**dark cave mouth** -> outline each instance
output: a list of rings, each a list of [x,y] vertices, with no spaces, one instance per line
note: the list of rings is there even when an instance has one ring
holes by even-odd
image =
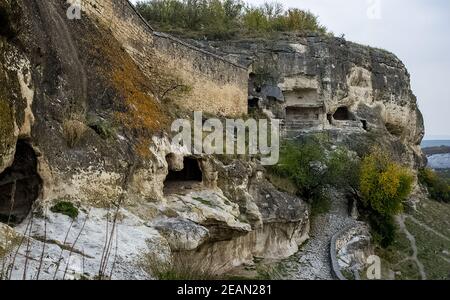
[[[354,119],[352,115],[352,114],[347,107],[339,107],[333,115],[333,119],[339,121],[349,121]]]
[[[27,217],[31,210],[34,203],[38,198],[42,189],[42,180],[39,175],[37,169],[38,162],[36,154],[34,150],[28,142],[20,139],[17,143],[15,157],[12,165],[0,174],[0,222],[12,225],[16,225],[20,223]]]
[[[11,25],[10,18],[10,17],[5,7],[0,7],[0,36],[7,37],[5,38],[10,39],[14,37],[16,33],[14,31]]]
[[[201,169],[199,160],[195,158],[191,157],[184,157],[183,162],[183,169],[179,171],[170,170],[164,182],[164,194],[175,194],[181,191],[190,189],[194,186],[202,183],[203,179],[203,174]]]

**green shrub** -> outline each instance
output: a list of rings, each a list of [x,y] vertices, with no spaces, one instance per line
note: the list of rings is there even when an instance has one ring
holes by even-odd
[[[309,199],[320,196],[322,189],[325,184],[326,162],[326,156],[323,147],[317,139],[313,138],[303,142],[287,142],[281,149],[279,163],[271,169],[277,176],[289,178],[297,188],[298,195],[304,198]]]
[[[384,248],[389,247],[395,241],[397,228],[395,221],[393,216],[385,216],[380,214],[376,212],[371,212],[368,218],[368,220],[372,230],[372,235],[374,243],[379,245]]]
[[[353,194],[357,194],[359,189],[360,163],[360,159],[356,155],[352,156],[346,148],[339,147],[330,154],[327,164],[328,167],[327,178],[328,183],[336,187],[340,188],[349,189]]]
[[[66,201],[60,201],[50,209],[53,213],[59,213],[67,216],[73,219],[75,219],[77,218],[79,214],[79,210],[70,202]]]
[[[423,185],[427,187],[429,193],[431,198],[438,201],[443,202],[450,203],[450,186],[448,182],[440,177],[435,171],[429,168],[424,168],[419,171],[419,180]]]
[[[342,148],[331,150],[331,145],[321,136],[313,136],[297,142],[288,142],[281,148],[279,164],[269,169],[271,174],[269,177],[273,183],[279,183],[281,180],[273,180],[273,178],[282,178],[290,181],[295,188],[289,188],[289,190],[295,190],[297,195],[311,202],[312,215],[316,215],[325,213],[329,210],[331,202],[326,192],[326,186],[333,186],[340,189],[352,188],[352,192],[357,189],[358,183],[358,160],[351,157],[346,149]],[[284,181],[283,186],[288,186]]]
[[[344,188],[350,187],[354,189],[358,187],[359,160],[351,157],[345,148],[329,149],[331,145],[320,136],[314,136],[298,142],[288,142],[281,147],[279,164],[269,170],[273,173],[280,177],[287,178],[295,185],[298,191],[298,195],[308,199],[314,198],[314,196],[321,196],[323,188],[328,185]]]
[[[401,166],[391,160],[388,154],[379,149],[375,149],[362,160],[360,176],[360,188],[364,204],[384,216],[391,216],[400,213],[403,209],[403,203],[409,195],[412,189],[413,177],[408,169]]]
[[[311,204],[311,216],[314,217],[319,215],[328,213],[330,211],[331,207],[331,200],[328,194],[323,191],[319,194],[315,195],[313,200]]]
[[[205,36],[212,39],[228,39],[240,34],[263,34],[272,32],[295,31],[308,31],[326,33],[326,28],[319,24],[317,17],[310,12],[297,9],[284,10],[282,5],[276,2],[263,4],[257,7],[246,5],[242,0],[151,0],[138,2],[136,8],[147,21],[161,31],[166,31],[174,33],[180,33],[196,38]]]
[[[361,161],[360,176],[360,190],[362,203],[368,214],[368,218],[375,241],[383,247],[387,247],[394,241],[396,228],[394,220],[394,216],[403,211],[403,203],[409,195],[412,189],[413,177],[408,169],[391,160],[390,156],[379,148],[375,148]]]
[[[111,123],[105,120],[100,119],[89,123],[89,127],[95,131],[102,139],[107,140],[112,138],[116,135],[116,131],[114,127],[113,127]]]

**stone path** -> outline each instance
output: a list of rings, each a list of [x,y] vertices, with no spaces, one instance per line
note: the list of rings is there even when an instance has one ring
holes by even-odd
[[[310,240],[302,248],[299,253],[288,259],[280,263],[281,274],[282,279],[305,280],[330,280],[334,279],[331,270],[331,264],[329,252],[331,239],[334,234],[343,228],[353,223],[357,222],[349,216],[345,197],[341,193],[333,192],[331,209],[328,213],[315,217],[311,225]]]

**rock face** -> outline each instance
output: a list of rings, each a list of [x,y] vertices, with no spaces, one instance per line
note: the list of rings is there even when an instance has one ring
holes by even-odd
[[[154,33],[125,1],[89,0],[80,20],[68,20],[66,1],[0,0],[0,214],[4,223],[0,228],[0,257],[6,278],[83,278],[146,279],[152,276],[145,271],[142,258],[150,255],[165,260],[175,251],[198,261],[209,261],[216,272],[222,273],[242,264],[252,264],[254,257],[276,259],[292,256],[309,237],[309,207],[302,199],[279,191],[266,180],[264,169],[256,159],[235,159],[225,162],[214,156],[190,154],[185,148],[172,146],[169,125],[174,118],[188,118],[191,110],[208,106],[208,101],[214,101],[210,112],[222,115],[246,113],[247,68],[242,67],[242,57],[251,57],[252,67],[249,82],[251,98],[271,116],[284,118],[288,136],[328,129],[339,142],[358,146],[366,144],[372,133],[413,166],[421,165],[419,145],[423,132],[422,120],[409,86],[409,77],[403,65],[393,56],[385,52],[351,44],[339,39],[309,37],[277,42],[273,45],[257,42],[232,43],[221,50],[235,53],[235,63],[167,36]],[[184,85],[187,77],[192,82],[194,94],[177,94],[165,101],[157,87],[170,84]],[[156,67],[163,65],[172,54],[183,55],[182,72],[176,75]],[[67,205],[78,212],[71,220],[67,211],[55,210],[55,204]],[[202,85],[208,91],[197,104],[192,104],[193,95],[199,96]],[[102,11],[111,21],[111,27],[102,17]]]
[[[292,137],[311,132],[329,132],[337,142],[342,142],[360,152],[363,146],[373,144],[372,140],[377,140],[384,147],[391,149],[398,159],[407,163],[414,168],[425,165],[420,145],[424,134],[424,122],[416,100],[411,90],[409,73],[403,63],[394,55],[386,51],[359,45],[340,38],[313,35],[307,36],[288,35],[278,40],[247,40],[220,42],[196,43],[206,48],[219,53],[242,64],[248,65],[251,71],[249,82],[249,101],[264,110],[269,116],[284,119],[285,134]]]

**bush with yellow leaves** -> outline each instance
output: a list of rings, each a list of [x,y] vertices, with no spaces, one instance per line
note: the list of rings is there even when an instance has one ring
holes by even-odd
[[[385,247],[391,244],[395,237],[395,226],[393,217],[403,211],[403,203],[411,193],[413,181],[413,176],[408,168],[402,166],[391,159],[389,154],[378,148],[374,148],[367,156],[362,159],[360,170],[360,186],[361,200],[366,209],[370,210],[369,220],[373,230],[375,240],[380,244]]]

